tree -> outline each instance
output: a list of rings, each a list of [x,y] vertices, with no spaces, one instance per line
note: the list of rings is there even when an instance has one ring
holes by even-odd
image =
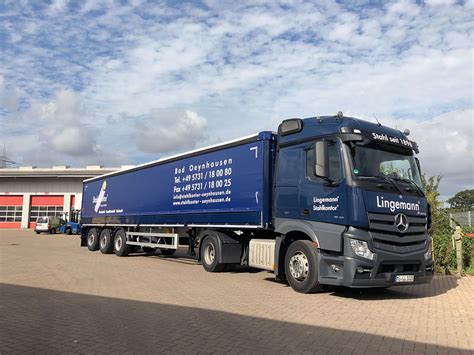
[[[436,176],[432,176],[428,178],[423,174],[422,177],[422,187],[428,202],[430,204],[432,212],[432,222],[431,235],[439,235],[452,232],[449,226],[449,217],[442,207],[443,203],[439,199],[439,193],[438,189],[442,176],[440,175]]]
[[[449,268],[455,264],[455,254],[452,246],[451,239],[452,229],[450,228],[449,217],[445,210],[442,207],[442,201],[439,200],[439,194],[438,189],[442,176],[440,175],[427,178],[423,173],[422,178],[422,186],[427,200],[431,207],[432,215],[432,223],[430,231],[430,235],[432,236],[434,245],[434,254],[435,266],[437,270],[443,270],[447,273],[449,273]]]
[[[446,201],[450,204],[451,208],[461,210],[469,210],[474,208],[474,189],[469,189],[471,190],[464,190],[457,193],[451,198]]]

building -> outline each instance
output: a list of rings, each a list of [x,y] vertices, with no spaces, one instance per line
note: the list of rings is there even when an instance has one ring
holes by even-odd
[[[69,213],[73,210],[79,210],[82,202],[82,180],[119,170],[120,168],[105,168],[101,166],[88,166],[84,168],[71,168],[67,166],[54,166],[50,168],[39,168],[31,166],[23,166],[18,168],[10,168],[0,169],[0,228],[34,228],[36,219],[41,216],[54,216],[65,212]],[[122,168],[129,168],[124,166]]]

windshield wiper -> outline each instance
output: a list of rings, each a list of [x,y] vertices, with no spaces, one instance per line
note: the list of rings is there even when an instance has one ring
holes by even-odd
[[[420,195],[420,196],[424,196],[424,194],[420,187],[413,181],[412,180],[400,177],[393,177],[391,178],[398,181],[402,181],[410,184],[411,185],[415,186],[416,190]]]
[[[383,175],[369,176],[362,175],[358,177],[375,178],[381,179],[393,186],[396,190],[398,190],[400,194],[403,194],[403,192],[399,187],[392,179],[391,177],[385,176]]]

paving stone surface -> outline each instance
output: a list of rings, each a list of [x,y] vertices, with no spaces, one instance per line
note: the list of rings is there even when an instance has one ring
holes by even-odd
[[[80,247],[78,236],[35,234],[29,231],[0,229],[0,353],[68,354],[177,353],[300,353],[357,354],[378,352],[408,354],[474,354],[474,277],[437,276],[429,285],[403,286],[380,290],[358,290],[335,288],[323,293],[311,295],[298,294],[285,284],[274,281],[273,275],[265,271],[242,269],[227,273],[209,274],[195,260],[185,259],[183,251],[172,257],[138,254],[123,258],[89,251]]]

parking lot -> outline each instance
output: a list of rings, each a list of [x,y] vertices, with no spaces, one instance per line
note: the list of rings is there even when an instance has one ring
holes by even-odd
[[[356,353],[379,352],[406,353],[474,353],[474,277],[437,276],[430,285],[404,286],[383,290],[354,290],[339,288],[318,294],[306,295],[296,293],[283,283],[275,282],[271,273],[249,269],[217,274],[208,273],[194,260],[184,258],[184,251],[173,257],[137,254],[124,258],[89,251],[80,247],[78,236],[35,234],[27,230],[0,230],[0,280],[1,284],[0,353],[213,353]]]

